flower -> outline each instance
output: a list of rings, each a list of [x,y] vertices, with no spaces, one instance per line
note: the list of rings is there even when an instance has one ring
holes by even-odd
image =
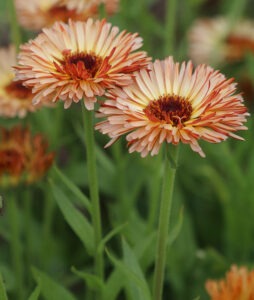
[[[15,48],[12,44],[9,48],[0,48],[0,117],[25,117],[28,112],[33,112],[39,109],[41,105],[35,106],[32,103],[32,99],[33,97],[31,89],[23,86],[21,81],[13,81],[14,77],[14,73],[11,67],[16,64],[16,53]]]
[[[224,62],[232,62],[241,60],[248,51],[254,53],[254,22],[249,20],[243,20],[231,25],[228,19],[221,17],[216,18],[198,19],[189,31],[189,56],[196,64],[203,63],[217,64]]]
[[[119,0],[64,0],[65,6],[69,9],[74,9],[81,13],[87,11],[87,16],[90,17],[94,16],[98,16],[99,12],[99,8],[101,4],[104,4],[106,13],[107,15],[111,15],[117,12],[117,11],[119,7]]]
[[[129,152],[138,151],[144,158],[149,152],[153,155],[157,154],[163,142],[171,143],[176,145],[180,142],[190,144],[192,149],[204,157],[204,153],[198,143],[199,138],[212,143],[219,143],[229,136],[239,139],[243,139],[232,132],[239,130],[247,129],[243,125],[248,115],[246,108],[242,103],[243,99],[239,94],[234,95],[235,87],[232,79],[227,80],[222,74],[205,65],[199,65],[194,71],[191,61],[182,64],[176,63],[170,57],[162,61],[157,60],[150,65],[151,72],[144,69],[135,73],[135,83],[122,89],[113,89],[107,93],[107,99],[100,107],[98,117],[107,119],[96,125],[96,129],[104,134],[108,134],[111,140],[106,146],[110,145],[122,135],[127,133],[126,138],[128,142]]]
[[[118,9],[119,4],[119,0],[30,0],[29,5],[23,0],[15,0],[16,9],[19,22],[25,29],[32,30],[40,30],[44,27],[53,25],[54,22],[59,21],[67,22],[70,19],[77,21],[84,21],[91,17],[98,17],[99,11],[99,6],[104,3],[105,5],[105,10],[108,15],[115,13]]]
[[[226,275],[226,279],[218,281],[210,280],[206,281],[206,289],[212,300],[250,300],[254,299],[254,270],[249,272],[246,267],[242,267],[238,268],[237,266],[233,265],[230,270]]]
[[[33,100],[35,104],[50,99],[54,102],[61,98],[65,103],[65,109],[71,105],[72,101],[77,102],[83,98],[87,109],[92,110],[96,101],[96,96],[101,96],[105,93],[105,89],[114,87],[116,85],[123,86],[129,84],[132,80],[132,72],[146,66],[149,60],[145,52],[137,51],[142,45],[142,40],[137,33],[133,34],[123,31],[119,34],[119,28],[111,25],[104,20],[100,21],[94,21],[90,19],[86,22],[75,22],[69,21],[69,25],[60,22],[55,24],[51,29],[45,29],[37,38],[22,46],[19,58],[19,66],[16,67],[17,74],[17,79],[22,81],[25,86],[33,88],[33,92],[36,94]]]
[[[24,182],[28,184],[38,180],[45,174],[52,164],[54,157],[54,153],[46,153],[48,145],[44,137],[40,134],[32,136],[30,131],[19,126],[17,126],[9,130],[4,128],[0,128],[0,186],[9,186]]]

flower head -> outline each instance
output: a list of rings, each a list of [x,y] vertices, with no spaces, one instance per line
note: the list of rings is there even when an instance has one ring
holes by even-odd
[[[112,138],[106,147],[110,145],[122,135],[127,133],[127,139],[130,152],[137,151],[144,157],[151,151],[151,155],[157,154],[163,142],[171,143],[175,145],[181,142],[189,144],[193,150],[204,156],[203,152],[198,143],[199,138],[212,143],[218,143],[230,136],[238,139],[242,139],[233,132],[247,128],[242,125],[246,120],[247,113],[241,95],[235,93],[235,86],[232,79],[227,80],[222,74],[205,65],[200,65],[194,70],[191,62],[178,64],[170,57],[162,61],[157,60],[150,65],[150,71],[144,70],[135,73],[135,83],[122,89],[113,89],[106,94],[108,98],[99,109],[98,117],[107,118],[96,125],[96,129]]]
[[[105,89],[114,87],[116,85],[123,86],[129,84],[132,80],[132,72],[146,66],[149,60],[145,52],[137,51],[142,45],[142,39],[136,34],[131,34],[124,31],[120,32],[118,27],[112,27],[112,25],[104,20],[100,21],[94,21],[90,19],[86,22],[75,22],[69,21],[69,25],[62,23],[57,23],[50,29],[45,29],[37,38],[22,46],[19,58],[19,66],[16,67],[17,73],[17,79],[22,81],[25,86],[32,88],[35,95],[33,102],[36,103],[50,99],[54,102],[61,98],[65,103],[65,108],[69,107],[73,101],[78,103],[83,97],[87,109],[93,109],[96,100],[96,96],[101,96],[105,93]]]
[[[70,19],[77,21],[85,21],[90,17],[94,17],[98,16],[99,7],[103,2],[105,5],[105,9],[107,14],[111,14],[115,13],[118,9],[118,4],[119,0],[30,0],[29,5],[23,0],[15,0],[16,7],[17,11],[17,15],[20,23],[24,28],[31,30],[40,30],[44,27],[51,26],[54,22],[59,21],[67,22]]]
[[[211,19],[200,19],[195,22],[189,33],[189,55],[195,63],[204,63],[217,64],[223,62],[232,62],[241,60],[248,51],[254,53],[254,22],[249,20],[243,20],[235,23],[232,28],[228,19],[221,17]]]
[[[206,283],[206,287],[207,291],[211,298],[211,300],[250,300],[254,299],[254,271],[249,272],[246,267],[242,267],[238,268],[237,266],[233,265],[230,270],[226,275],[225,279],[220,281],[208,280]]]
[[[14,73],[11,67],[16,64],[16,52],[14,46],[10,46],[9,48],[1,48],[0,51],[0,117],[22,117],[26,116],[27,112],[32,112],[37,110],[42,105],[34,106],[32,103],[32,99],[33,97],[31,89],[23,86],[21,81],[13,81],[14,77]]]
[[[86,12],[88,17],[97,16],[98,16],[99,12],[99,9],[100,5],[104,4],[105,10],[107,14],[107,15],[111,15],[117,12],[117,11],[119,7],[119,0],[63,0],[67,8],[70,9],[76,10],[81,13],[82,13]]]
[[[28,129],[24,129],[18,126],[9,130],[2,128],[0,130],[0,185],[3,186],[15,185],[24,182],[29,184],[41,178],[51,166],[54,158],[54,153],[46,153],[48,146],[46,141],[40,133],[32,137],[30,130]]]

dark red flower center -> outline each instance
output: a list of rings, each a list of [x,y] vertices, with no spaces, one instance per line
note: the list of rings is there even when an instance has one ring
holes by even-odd
[[[11,96],[14,98],[22,100],[27,99],[33,98],[32,97],[32,93],[31,89],[27,88],[24,86],[23,86],[21,81],[13,81],[6,86],[5,85],[5,90],[9,96]]]
[[[174,126],[181,124],[189,120],[192,113],[192,107],[190,102],[184,98],[180,96],[172,95],[161,96],[158,100],[153,100],[149,102],[148,106],[144,110],[144,112],[150,121],[171,124]]]
[[[67,50],[63,52],[64,59],[60,61],[59,60],[59,64],[55,62],[55,66],[58,72],[67,74],[73,79],[79,80],[91,78],[94,78],[100,67],[102,63],[102,58],[99,57],[92,53],[80,53],[72,54]]]

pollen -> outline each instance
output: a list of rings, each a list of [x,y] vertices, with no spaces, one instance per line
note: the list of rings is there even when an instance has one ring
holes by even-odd
[[[150,101],[148,105],[144,110],[145,115],[147,116],[150,121],[155,122],[160,122],[164,123],[171,124],[175,126],[182,124],[190,119],[192,112],[192,108],[191,104],[188,100],[183,97],[175,95],[167,95],[165,96],[161,96],[158,100],[154,100]]]

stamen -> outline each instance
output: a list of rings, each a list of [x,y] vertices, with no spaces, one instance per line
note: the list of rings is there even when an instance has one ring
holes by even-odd
[[[144,112],[150,121],[155,122],[160,122],[170,124],[177,126],[189,120],[192,112],[192,107],[190,102],[186,99],[180,96],[172,95],[161,96],[158,100],[153,100],[149,102],[148,106],[144,110]]]

